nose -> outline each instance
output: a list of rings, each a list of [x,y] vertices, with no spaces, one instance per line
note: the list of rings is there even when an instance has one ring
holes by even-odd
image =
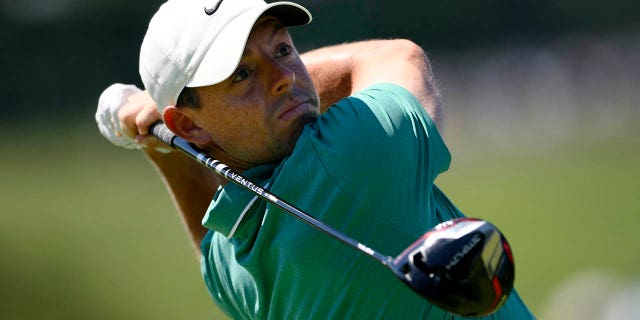
[[[279,62],[273,60],[273,66],[272,81],[271,90],[274,95],[279,95],[290,92],[295,81],[295,73],[291,69]]]

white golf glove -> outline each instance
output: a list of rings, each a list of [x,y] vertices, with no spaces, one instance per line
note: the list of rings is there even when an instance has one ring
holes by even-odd
[[[134,85],[128,85],[116,83],[110,86],[102,92],[99,99],[98,106],[95,116],[101,134],[112,143],[117,146],[123,147],[129,149],[139,149],[145,146],[137,144],[135,140],[129,137],[123,132],[117,115],[118,111],[130,96],[142,91]]]

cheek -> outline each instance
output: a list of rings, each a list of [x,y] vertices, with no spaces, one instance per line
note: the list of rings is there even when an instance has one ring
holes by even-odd
[[[230,108],[225,108],[218,114],[212,116],[212,119],[219,119],[213,121],[211,129],[215,132],[218,132],[220,137],[236,143],[246,143],[245,139],[249,139],[256,140],[261,138],[265,133],[265,121],[262,114],[260,111],[248,106],[242,107],[237,105],[237,106]]]
[[[315,91],[315,88],[312,80],[306,68],[302,67],[298,70],[296,70],[296,81],[298,86],[306,90],[307,91]]]

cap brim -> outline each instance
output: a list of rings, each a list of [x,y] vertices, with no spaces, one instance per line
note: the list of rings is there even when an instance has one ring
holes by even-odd
[[[239,15],[227,24],[212,43],[193,75],[186,83],[186,87],[198,87],[211,85],[219,83],[231,76],[239,63],[241,58],[249,35],[256,21],[263,15],[271,15],[277,18],[286,26],[292,26],[308,24],[312,19],[311,15],[307,9],[300,5],[290,2],[275,2],[263,7],[250,9]]]

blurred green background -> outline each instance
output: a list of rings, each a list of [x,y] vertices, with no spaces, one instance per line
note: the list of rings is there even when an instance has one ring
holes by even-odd
[[[315,15],[311,26],[293,30],[300,52],[334,43],[373,37],[407,37],[422,45],[430,56],[446,109],[445,138],[453,154],[452,169],[437,182],[466,214],[484,218],[498,224],[511,241],[517,263],[516,287],[539,319],[632,319],[640,313],[640,128],[640,15],[633,1],[485,1],[308,1],[302,1]],[[162,1],[0,0],[1,85],[0,132],[6,143],[0,159],[0,319],[224,319],[209,298],[200,277],[197,257],[158,176],[139,153],[113,147],[98,134],[93,117],[100,92],[114,81],[141,85],[137,73],[137,54],[148,20]]]

